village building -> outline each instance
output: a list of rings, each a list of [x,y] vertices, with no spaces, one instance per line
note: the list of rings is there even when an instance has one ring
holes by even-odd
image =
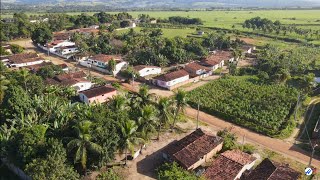
[[[56,52],[61,54],[64,55],[74,54],[78,52],[78,48],[74,45],[69,45],[71,46],[62,46],[57,48],[56,51]]]
[[[88,60],[83,61],[79,61],[81,65],[94,69],[101,72],[115,75],[119,73],[123,68],[127,67],[128,62],[123,61],[121,56],[115,55],[111,55],[99,54],[88,58]],[[117,63],[112,71],[109,67],[109,61],[110,61],[113,60]]]
[[[66,86],[74,87],[78,92],[81,91],[83,91],[91,88],[93,84],[89,81],[86,78],[86,74],[82,71],[78,71],[80,72],[62,74],[58,75],[53,78],[49,78],[45,81],[46,83],[51,85]]]
[[[204,173],[204,177],[209,180],[235,180],[240,178],[243,172],[252,168],[253,167],[256,160],[256,158],[249,154],[243,152],[239,150],[229,150],[219,155],[213,162],[206,170]]]
[[[154,79],[154,83],[159,86],[170,90],[177,87],[178,85],[188,81],[189,79],[189,73],[185,70],[179,70],[177,71],[171,72],[164,74],[161,75],[153,78]]]
[[[66,41],[66,40],[70,40],[70,38],[72,34],[73,33],[67,32],[54,32],[53,35],[53,41],[61,40]]]
[[[212,75],[212,72],[210,68],[200,65],[199,63],[193,62],[194,63],[190,63],[185,66],[185,70],[189,73],[190,77],[192,77],[192,78],[200,76],[200,78],[208,77],[208,76]]]
[[[153,75],[161,74],[161,68],[156,66],[140,65],[135,66],[133,67],[136,72],[137,72],[140,77],[143,77]]]
[[[79,96],[81,101],[87,104],[99,103],[103,103],[107,101],[117,94],[117,90],[114,88],[110,86],[98,86],[100,87],[96,87],[83,91],[79,92]]]
[[[9,44],[3,44],[1,45],[3,49],[4,47],[4,50],[10,54],[12,54],[11,47],[11,45]]]
[[[52,62],[42,62],[44,63],[28,66],[27,68],[31,71],[35,73],[39,71],[39,69],[47,66],[57,66],[61,68],[62,70],[62,71],[66,72],[69,71],[69,67],[65,64],[54,65]]]
[[[270,159],[266,158],[253,170],[245,172],[240,179],[243,180],[298,180],[301,175],[301,173],[289,167],[289,165],[279,164],[281,163],[272,162]]]
[[[156,24],[157,22],[157,20],[155,19],[151,19],[150,22],[150,24]]]
[[[176,161],[179,165],[187,170],[191,170],[195,169],[201,165],[206,162],[211,158],[218,152],[222,149],[223,139],[219,137],[205,133],[200,129],[195,130],[195,131],[178,141],[175,141],[168,146],[163,150],[163,157],[167,160],[172,161]]]
[[[210,55],[202,61],[199,63],[202,65],[208,67],[213,71],[224,66],[226,60],[227,61],[232,62],[234,61],[234,57],[233,57],[231,52],[227,51],[218,51],[211,55]]]
[[[38,56],[38,54],[34,53],[20,53],[22,54],[17,54],[9,56],[3,57],[2,56],[1,61],[5,63],[7,66],[12,67],[22,67],[29,66],[42,63],[45,62],[44,58]]]

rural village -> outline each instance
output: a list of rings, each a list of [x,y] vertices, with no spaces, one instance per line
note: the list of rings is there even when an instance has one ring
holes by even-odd
[[[1,131],[6,132],[0,136],[3,143],[1,152],[10,158],[10,150],[14,154],[26,153],[15,158],[22,158],[22,164],[1,156],[1,161],[17,176],[22,179],[40,179],[45,176],[33,176],[39,166],[33,158],[42,158],[45,153],[55,158],[51,151],[43,152],[40,157],[19,142],[27,141],[31,147],[50,148],[52,144],[68,147],[66,159],[74,159],[74,167],[70,165],[55,165],[60,168],[66,166],[68,176],[64,174],[65,179],[77,179],[80,173],[81,179],[111,179],[115,173],[121,179],[180,179],[190,179],[231,180],[235,179],[246,180],[262,179],[292,180],[309,178],[304,174],[304,168],[310,167],[315,178],[320,164],[320,158],[316,152],[320,137],[320,118],[316,117],[310,131],[302,126],[289,126],[297,117],[307,120],[313,119],[313,113],[319,114],[319,92],[320,74],[315,70],[314,76],[297,79],[300,83],[303,91],[299,92],[292,88],[265,83],[272,80],[273,73],[277,75],[274,69],[263,72],[253,68],[268,66],[259,62],[262,56],[266,58],[279,55],[271,51],[273,47],[256,45],[252,39],[243,36],[227,38],[223,36],[209,39],[214,36],[208,29],[196,29],[191,38],[201,39],[203,46],[199,47],[196,40],[185,45],[185,49],[194,49],[193,56],[189,56],[172,49],[178,48],[188,40],[176,38],[174,42],[161,39],[162,33],[155,30],[136,32],[135,28],[159,25],[160,20],[142,15],[137,18],[127,15],[117,28],[112,27],[113,21],[87,24],[81,27],[65,29],[49,33],[42,27],[38,27],[39,34],[31,35],[31,39],[23,38],[1,43],[1,88],[12,84],[21,84],[19,88],[3,88],[1,95],[1,117],[6,123],[1,122]],[[259,109],[263,101],[253,100],[258,97],[269,103],[266,109],[279,108],[270,114],[264,109],[259,112],[250,109]],[[25,140],[34,136],[39,138],[47,130],[47,140],[37,143]],[[93,39],[108,39],[109,43],[100,45],[83,42]],[[219,102],[224,101],[231,104],[230,96],[248,104],[235,103],[234,108]],[[290,75],[283,73],[274,81],[283,85]],[[31,19],[28,23],[35,24],[50,22],[50,18]],[[307,144],[306,132],[313,152],[300,146],[297,141]],[[149,36],[154,45],[148,45],[145,40],[130,38]],[[308,101],[303,97],[303,93],[318,97]],[[28,130],[20,133],[11,130],[9,126]],[[3,24],[13,23],[17,20],[7,18],[2,20]],[[263,116],[269,116],[270,122],[256,121]],[[175,53],[183,60],[176,61],[169,56]],[[111,32],[126,31],[116,38]],[[16,140],[18,144],[7,146],[5,145]],[[309,78],[308,86],[303,86],[304,80]],[[303,105],[307,108],[306,112],[299,112]],[[78,138],[71,138],[74,132],[79,134]],[[116,137],[105,137],[112,134],[121,134]],[[60,143],[54,138],[62,135]],[[100,46],[102,50],[88,50]],[[281,123],[276,123],[272,119],[281,119]],[[245,108],[250,115],[242,114]],[[17,46],[24,49],[17,53]],[[151,56],[150,51],[160,53]],[[139,46],[139,51],[130,46]],[[170,43],[177,47],[168,48]],[[143,61],[142,56],[149,56],[147,59]],[[306,165],[301,171],[300,164]],[[97,134],[89,134],[92,129]],[[15,138],[11,138],[15,133],[19,134]],[[18,148],[16,152],[9,148]],[[292,75],[299,68],[292,70]],[[169,54],[164,58],[165,51]],[[229,88],[221,89],[222,85]],[[62,179],[58,176],[52,179]],[[289,55],[285,59],[293,58]],[[265,95],[256,95],[260,92]],[[278,92],[284,94],[274,95]]]

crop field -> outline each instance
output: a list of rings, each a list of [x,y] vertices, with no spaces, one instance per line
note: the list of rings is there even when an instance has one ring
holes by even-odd
[[[297,91],[287,87],[279,85],[263,85],[257,84],[256,79],[251,77],[241,76],[243,77],[228,77],[213,81],[188,93],[189,103],[191,106],[196,107],[199,102],[200,106],[200,109],[205,112],[211,114],[261,133],[274,137],[284,137],[290,134],[294,124],[290,117],[295,105],[297,97]]]
[[[163,33],[164,38],[165,37],[172,38],[177,36],[186,37],[189,35],[191,35],[197,32],[196,31],[195,29],[175,29],[161,28]],[[129,29],[121,29],[116,32],[120,33],[124,33],[129,31]],[[137,27],[133,29],[135,30],[133,31],[139,32],[143,28],[139,27]]]

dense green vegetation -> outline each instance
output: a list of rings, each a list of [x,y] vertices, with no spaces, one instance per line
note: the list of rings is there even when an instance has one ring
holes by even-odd
[[[179,166],[177,166],[179,165],[175,162],[171,163],[165,163],[157,169],[158,173],[158,175],[157,179],[162,180],[183,180],[181,179],[190,180],[198,180],[199,178],[193,174],[193,173],[186,170]]]
[[[138,93],[128,93],[122,92],[107,103],[90,106],[76,101],[75,90],[71,88],[45,85],[43,79],[50,77],[59,72],[51,66],[45,67],[37,74],[32,74],[25,69],[10,71],[1,63],[0,69],[1,74],[0,129],[0,144],[1,158],[6,157],[11,162],[23,170],[34,179],[76,179],[90,171],[103,166],[112,161],[116,152],[121,152],[128,155],[134,152],[135,147],[139,147],[143,144],[148,142],[151,138],[158,137],[163,129],[168,129],[169,125],[174,126],[173,121],[174,114],[180,114],[185,104],[180,101],[185,99],[185,93],[177,94],[177,98],[157,98],[149,94],[147,86],[142,86]],[[111,172],[100,177],[115,177]],[[179,104],[177,109],[175,104]]]
[[[242,77],[226,77],[207,84],[190,92],[188,96],[190,99],[189,103],[193,106],[197,106],[198,102],[200,103],[200,109],[208,113],[218,116],[235,123],[256,131],[271,136],[277,136],[286,131],[288,127],[292,127],[294,123],[291,121],[290,116],[297,99],[297,91],[294,89],[279,85],[272,85],[258,84],[257,79],[256,78]]]

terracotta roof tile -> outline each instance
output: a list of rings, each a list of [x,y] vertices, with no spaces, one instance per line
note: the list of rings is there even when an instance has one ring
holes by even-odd
[[[301,175],[301,173],[294,170],[287,165],[285,165],[278,163],[273,162],[267,158],[266,158],[253,170],[241,178],[243,180],[297,180]]]
[[[176,79],[186,76],[190,75],[189,74],[187,71],[183,70],[177,70],[179,71],[170,72],[166,74],[163,74],[154,78],[155,79],[167,82]]]
[[[62,81],[66,79],[75,78],[85,78],[86,76],[86,74],[82,71],[77,71],[79,72],[69,73],[61,74],[55,77],[55,79],[60,80],[58,81]]]
[[[225,60],[230,60],[228,59],[232,58],[232,53],[228,51],[219,51],[215,53],[216,54],[211,55],[204,59],[204,62],[203,60],[202,64],[210,66],[212,66],[216,65]]]
[[[20,54],[16,54],[8,57],[9,61],[16,63],[30,62],[32,62],[26,59],[31,59],[39,57],[36,53],[24,53]]]
[[[161,68],[156,66],[142,65],[138,65],[133,67],[135,69],[133,70],[139,71],[145,68]]]
[[[121,56],[115,55],[111,55],[100,54],[90,57],[90,59],[99,61],[103,62],[107,62],[113,59],[117,61],[121,60]]]
[[[187,169],[188,168],[192,165],[200,160],[203,156],[207,154],[215,148],[220,144],[222,143],[222,138],[216,136],[205,134],[201,129],[197,129],[197,130],[185,137],[179,141],[177,141],[172,144],[165,149],[164,152],[169,155],[171,159],[176,161],[183,167]]]
[[[245,165],[252,163],[256,158],[250,155],[239,150],[233,150],[231,151],[227,151],[223,153],[217,158],[214,160],[212,165],[205,171],[204,176],[209,180],[231,180],[235,179],[235,178]]]
[[[100,87],[96,87],[83,91],[79,92],[82,93],[88,98],[90,98],[98,96],[109,93],[116,91],[116,89],[110,86],[98,86]]]

